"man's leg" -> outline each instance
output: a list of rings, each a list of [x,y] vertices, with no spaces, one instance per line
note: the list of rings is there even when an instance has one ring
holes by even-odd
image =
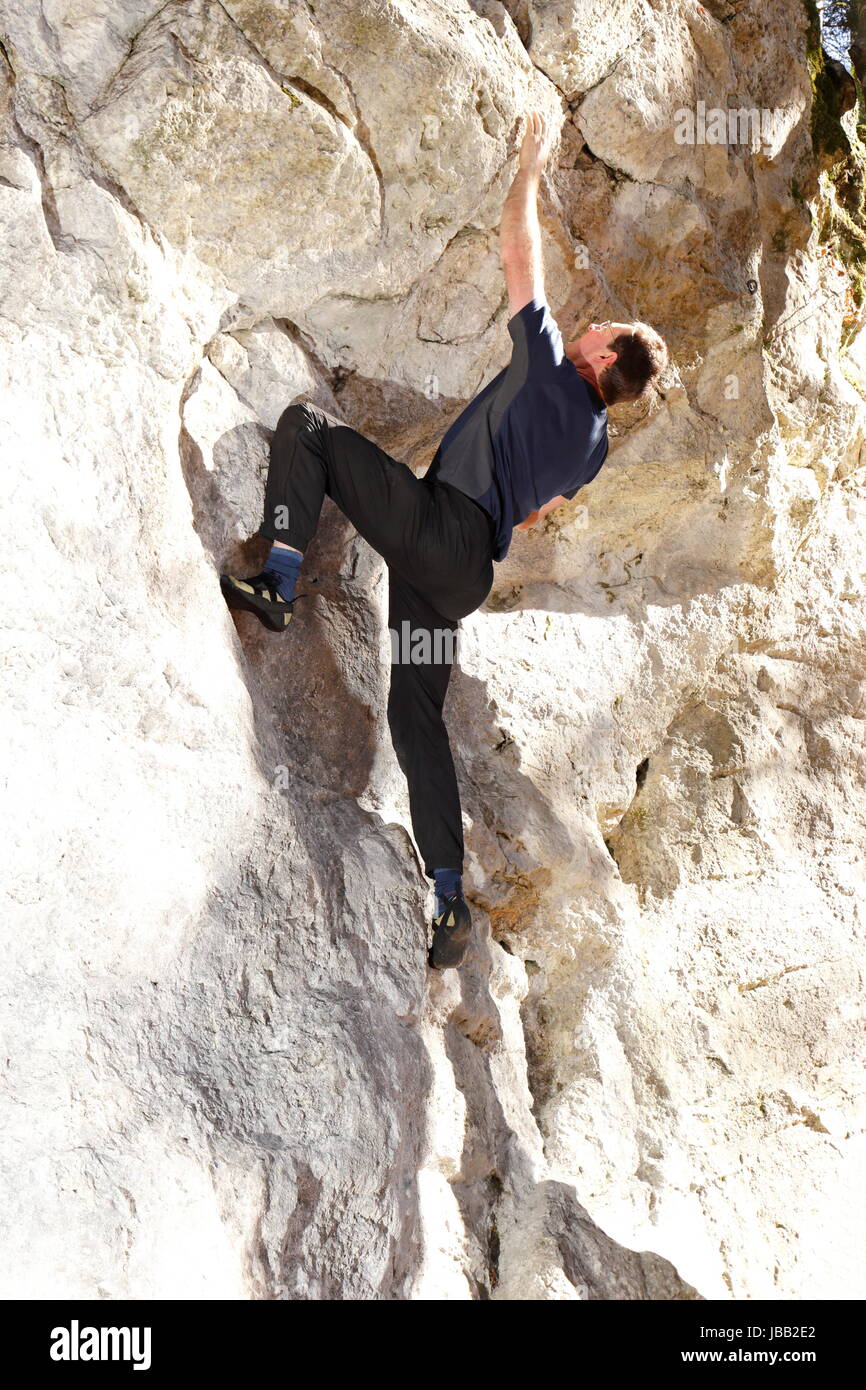
[[[364,538],[387,561],[389,578],[389,627],[398,644],[397,661],[392,661],[388,721],[398,761],[407,779],[413,829],[429,878],[440,868],[462,873],[463,843],[459,796],[442,710],[451,672],[458,619],[478,607],[493,584],[489,520],[479,507],[455,489],[427,484],[365,437],[308,402],[291,405],[280,418],[274,435],[261,534],[303,553],[315,531],[324,497],[328,494]]]
[[[449,555],[453,528],[446,524],[434,499],[434,491],[405,464],[393,459],[370,440],[313,404],[303,400],[287,408],[280,417],[271,444],[263,519],[259,533],[274,542],[261,574],[249,577],[221,576],[220,584],[229,607],[250,610],[270,629],[284,632],[292,616],[294,591],[306,548],[315,533],[325,495],[330,496],[359,532],[385,560],[407,576],[420,576],[442,568],[443,554]]]
[[[460,963],[472,923],[462,892],[451,893],[462,873],[463,843],[459,795],[442,709],[449,680],[459,619],[477,609],[493,583],[491,522],[482,509],[456,489],[420,479],[368,439],[310,403],[300,401],[283,412],[273,438],[261,534],[274,542],[270,564],[293,563],[303,554],[316,529],[324,497],[329,495],[355,528],[386,561],[389,573],[389,625],[401,643],[393,668],[387,715],[397,757],[407,780],[413,829],[429,877],[436,877],[437,897],[447,893],[448,910],[438,920],[430,962],[439,968]],[[231,603],[249,607],[263,616],[261,589],[273,599],[267,574],[246,582],[224,577],[224,592]]]
[[[299,402],[287,408],[279,419],[271,446],[261,535],[303,554],[316,530],[324,497],[329,495],[359,533],[391,565],[395,565],[406,575],[424,564],[423,552],[430,539],[431,489],[403,463],[393,459],[370,440],[310,402]]]
[[[475,610],[487,595],[493,581],[491,520],[484,511],[457,489],[416,476],[406,464],[396,460],[370,440],[310,402],[300,401],[287,408],[280,417],[272,440],[263,519],[258,533],[274,542],[264,574],[246,582],[223,576],[223,588],[228,600],[246,592],[254,612],[280,630],[283,616],[275,606],[271,570],[286,576],[291,589],[305,551],[316,530],[324,496],[328,496],[396,573],[423,592],[440,613],[455,621]]]
[[[438,970],[461,964],[471,936],[471,913],[463,895],[461,882],[464,848],[459,795],[451,750],[442,712],[454,659],[458,621],[443,616],[418,589],[389,568],[389,626],[391,638],[391,679],[387,713],[392,740],[399,764],[407,780],[412,827],[428,878],[435,878],[437,902],[429,964]]]
[[[392,649],[391,677],[387,716],[397,760],[407,780],[412,827],[428,878],[433,878],[435,868],[450,868],[462,873],[464,849],[459,795],[449,740],[442,713],[452,667],[457,623],[441,616],[413,586],[389,569],[388,619]]]

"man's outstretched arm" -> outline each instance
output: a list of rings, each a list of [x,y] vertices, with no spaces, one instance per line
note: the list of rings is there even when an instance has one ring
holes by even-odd
[[[545,117],[537,111],[530,111],[527,117],[527,123],[519,155],[519,167],[505,200],[500,225],[500,253],[504,271],[509,302],[509,317],[513,316],[531,300],[544,294],[541,236],[537,212],[537,198],[540,179],[552,145],[552,133]]]

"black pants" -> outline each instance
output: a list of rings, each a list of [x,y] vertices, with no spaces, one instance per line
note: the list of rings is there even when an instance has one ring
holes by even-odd
[[[261,535],[305,552],[316,529],[324,496],[329,496],[387,565],[392,661],[387,715],[396,757],[407,780],[413,833],[429,877],[438,866],[462,870],[464,849],[459,796],[451,751],[442,714],[459,620],[480,607],[493,583],[492,522],[481,506],[449,484],[416,477],[410,468],[319,407],[303,400],[287,408],[279,419],[272,442]]]

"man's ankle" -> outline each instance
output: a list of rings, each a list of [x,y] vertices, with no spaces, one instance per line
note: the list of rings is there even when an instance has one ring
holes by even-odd
[[[438,917],[444,909],[446,899],[456,893],[462,895],[462,869],[442,867],[434,870],[434,887],[436,895],[436,916]]]
[[[303,558],[303,553],[274,541],[264,567],[268,573],[274,575],[280,596],[287,602],[291,602],[294,596],[295,587]]]

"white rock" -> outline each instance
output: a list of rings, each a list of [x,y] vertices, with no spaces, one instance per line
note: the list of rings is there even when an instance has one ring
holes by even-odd
[[[3,437],[6,944],[0,981],[4,1294],[8,1297],[533,1300],[856,1297],[863,1290],[864,586],[864,349],[841,264],[812,229],[833,219],[811,146],[804,12],[780,5],[762,16],[759,46],[741,8],[724,24],[701,7],[557,3],[458,3],[175,4],[7,0],[0,68],[0,403]],[[589,489],[513,543],[485,607],[465,622],[447,710],[463,796],[476,940],[462,972],[431,976],[425,964],[429,899],[409,830],[405,788],[388,740],[384,573],[329,500],[302,575],[309,599],[284,640],[226,612],[218,572],[254,562],[270,433],[289,402],[309,397],[419,466],[463,403],[509,359],[496,235],[524,108],[537,103],[563,129],[542,204],[548,297],[569,337],[576,318],[637,316],[668,335],[673,363],[653,412],[613,411],[610,460]],[[760,153],[673,141],[674,107],[735,92],[783,115],[773,145]],[[572,281],[576,242],[589,254]]]

